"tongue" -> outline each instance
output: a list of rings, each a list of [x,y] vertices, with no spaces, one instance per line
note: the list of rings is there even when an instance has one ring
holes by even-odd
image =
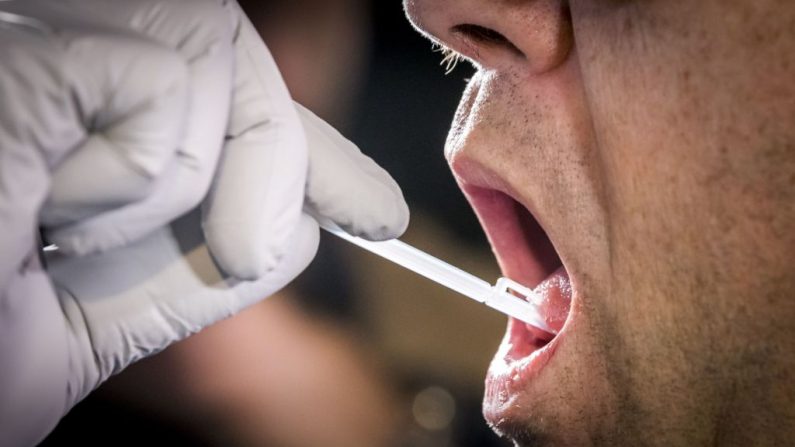
[[[567,318],[569,313],[572,295],[572,290],[568,274],[563,266],[561,266],[536,287],[534,291],[540,301],[539,304],[540,310],[550,328],[556,333],[561,330]],[[545,338],[544,334],[551,340],[552,334],[544,333],[536,335],[540,338]],[[540,331],[536,328],[532,328],[534,332]]]

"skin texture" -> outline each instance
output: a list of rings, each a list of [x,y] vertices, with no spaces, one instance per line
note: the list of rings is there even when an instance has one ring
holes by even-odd
[[[473,62],[477,70],[466,89],[449,136],[445,153],[460,183],[487,186],[498,178],[541,222],[571,278],[574,294],[569,332],[544,370],[508,401],[487,396],[483,413],[496,430],[523,445],[790,445],[795,434],[795,195],[795,4],[785,0],[649,0],[643,1],[405,0],[408,16],[420,31]],[[496,250],[501,266],[511,265],[511,252]],[[504,37],[485,34],[459,25],[478,25]]]

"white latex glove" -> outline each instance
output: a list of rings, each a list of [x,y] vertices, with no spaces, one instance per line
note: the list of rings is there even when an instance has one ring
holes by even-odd
[[[50,431],[65,412],[113,373],[279,290],[302,270],[315,255],[319,227],[303,210],[330,219],[353,234],[372,239],[396,238],[406,227],[409,213],[398,187],[386,173],[323,121],[291,101],[269,52],[235,2],[217,0],[0,0],[0,347],[0,446],[34,445]],[[38,260],[37,227],[61,248],[45,270]]]

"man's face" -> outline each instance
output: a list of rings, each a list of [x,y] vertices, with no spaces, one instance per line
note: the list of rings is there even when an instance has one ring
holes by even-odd
[[[466,89],[449,136],[445,153],[458,181],[481,220],[505,275],[536,288],[545,301],[546,320],[561,331],[556,337],[513,320],[489,370],[483,413],[496,430],[524,445],[614,445],[787,444],[795,438],[795,142],[795,4],[788,0],[570,0],[405,0],[411,21],[432,39],[472,60],[478,69]]]

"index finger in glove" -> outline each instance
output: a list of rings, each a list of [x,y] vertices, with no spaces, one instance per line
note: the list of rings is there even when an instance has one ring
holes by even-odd
[[[175,52],[153,42],[136,36],[91,33],[70,38],[65,42],[69,85],[80,112],[81,125],[88,134],[53,172],[53,187],[41,213],[42,224],[49,227],[71,224],[141,199],[150,193],[155,180],[174,159],[179,141],[183,134],[187,99],[187,73],[185,63]]]
[[[0,283],[6,283],[5,271],[35,245],[35,234],[40,222],[51,224],[74,215],[89,212],[100,204],[133,199],[173,154],[176,131],[160,118],[160,122],[152,122],[147,116],[181,111],[185,99],[180,88],[184,81],[181,61],[158,45],[141,38],[90,31],[54,33],[50,27],[30,16],[4,11],[4,18],[18,17],[20,23],[0,27],[0,98],[0,216],[0,228],[4,229],[0,250],[3,255]],[[158,74],[158,82],[146,82],[134,78],[143,71]],[[87,154],[94,154],[81,166],[75,166],[75,160],[84,159]],[[134,131],[144,125],[146,132]]]
[[[145,37],[112,27],[91,17],[92,11],[70,3],[29,0],[24,2],[0,2],[3,14],[0,18],[9,37],[4,39],[3,75],[8,87],[3,97],[3,122],[17,130],[15,137],[26,138],[25,147],[31,154],[40,151],[50,170],[55,170],[50,196],[40,217],[45,225],[56,225],[94,214],[99,210],[144,197],[152,181],[174,155],[177,139],[182,130],[181,119],[184,114],[186,81],[185,63],[175,52]]]
[[[220,1],[200,0],[150,1],[119,3],[121,20],[126,20],[132,29],[176,50],[187,61],[188,107],[185,119],[185,131],[178,145],[176,158],[156,181],[150,194],[140,201],[100,214],[76,224],[57,229],[47,236],[67,253],[80,255],[120,246],[139,238],[188,211],[201,201],[208,189],[220,154],[229,111],[234,57],[232,47],[234,25],[227,6],[223,6]]]

